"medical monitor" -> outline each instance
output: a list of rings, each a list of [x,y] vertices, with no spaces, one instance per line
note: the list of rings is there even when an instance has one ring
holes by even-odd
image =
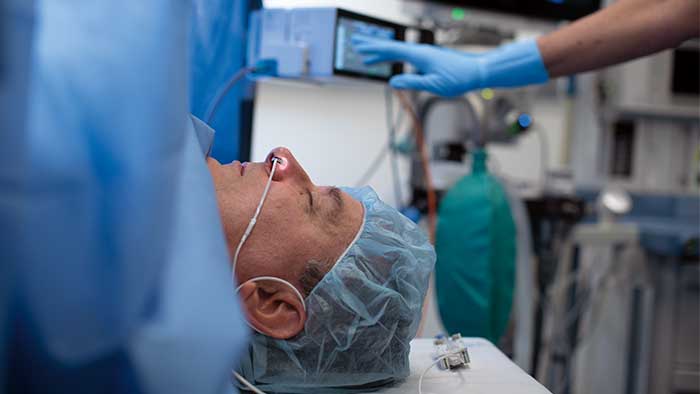
[[[428,0],[434,3],[441,3],[449,5],[467,8],[477,8],[545,19],[556,20],[574,20],[582,17],[594,12],[600,8],[601,4],[601,0]],[[455,16],[463,15],[458,12]]]
[[[363,58],[353,50],[352,37],[356,35],[368,36],[382,39],[403,40],[406,28],[400,25],[341,9],[337,9],[335,28],[334,61],[333,69],[335,74],[353,76],[359,76],[374,79],[387,80],[392,76],[402,72],[403,66],[399,63],[384,63],[368,66],[363,63]]]
[[[251,14],[248,47],[248,64],[253,67],[257,62],[263,60],[276,64],[276,76],[281,78],[311,80],[322,82],[345,82],[357,80],[374,80],[387,81],[394,75],[403,73],[402,63],[386,63],[369,66],[365,65],[361,56],[355,52],[352,43],[353,37],[359,35],[392,40],[428,43],[434,42],[433,33],[429,30],[405,26],[380,19],[333,7],[300,7],[298,8],[270,8],[262,9]]]

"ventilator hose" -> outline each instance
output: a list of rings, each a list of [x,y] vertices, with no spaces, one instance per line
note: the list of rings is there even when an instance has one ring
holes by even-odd
[[[429,235],[431,243],[435,243],[437,208],[436,194],[433,186],[429,163],[428,153],[425,145],[422,124],[414,109],[405,93],[400,91],[395,91],[397,96],[406,113],[408,113],[412,122],[416,140],[417,148],[420,155],[425,181],[425,186],[427,191],[428,213]]]

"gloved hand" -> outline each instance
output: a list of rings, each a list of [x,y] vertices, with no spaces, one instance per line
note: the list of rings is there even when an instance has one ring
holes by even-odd
[[[391,86],[397,89],[425,90],[441,96],[456,96],[475,89],[503,87],[513,87],[546,82],[549,78],[538,47],[534,39],[508,44],[482,54],[472,54],[425,44],[415,44],[356,35],[352,39],[354,50],[365,57],[365,64],[369,65],[383,62],[402,61],[412,64],[421,74],[405,74],[394,76],[390,82]]]

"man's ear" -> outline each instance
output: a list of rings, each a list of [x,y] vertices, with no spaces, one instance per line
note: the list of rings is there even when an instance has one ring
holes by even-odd
[[[296,294],[288,285],[270,281],[248,281],[241,286],[239,292],[249,323],[257,330],[263,334],[278,339],[288,339],[295,336],[303,329],[306,319],[306,314],[302,302]]]

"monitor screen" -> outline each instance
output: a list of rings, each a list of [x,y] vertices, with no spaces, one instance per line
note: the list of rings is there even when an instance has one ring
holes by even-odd
[[[696,96],[700,95],[700,76],[698,72],[700,69],[700,50],[697,48],[685,48],[681,47],[673,51],[673,63],[671,83],[671,89],[674,94],[688,95],[692,95]]]
[[[580,18],[598,10],[601,4],[601,0],[428,0],[437,3],[442,3],[455,6],[468,8],[471,7],[491,10],[546,19],[561,20],[572,20]]]
[[[334,61],[334,71],[338,74],[342,74],[354,76],[361,76],[373,79],[387,80],[392,76],[402,72],[402,66],[398,64],[384,63],[370,66],[364,65],[362,56],[355,52],[352,45],[352,38],[355,34],[387,39],[403,40],[405,28],[399,25],[356,14],[343,10],[339,10],[336,22]]]

